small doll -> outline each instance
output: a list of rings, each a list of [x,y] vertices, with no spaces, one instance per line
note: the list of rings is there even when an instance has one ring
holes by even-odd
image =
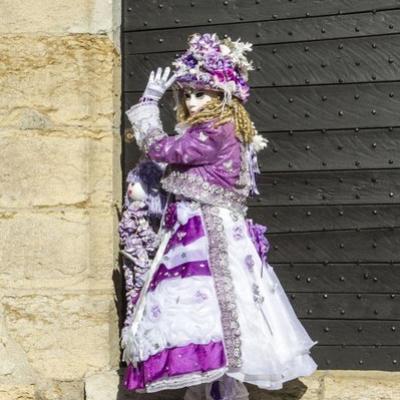
[[[127,311],[122,334],[122,344],[127,340],[126,332],[132,321],[135,306],[148,272],[151,259],[159,244],[159,238],[154,227],[161,215],[166,201],[164,192],[160,188],[160,182],[163,172],[163,166],[150,160],[141,159],[136,167],[129,172],[126,179],[128,184],[124,200],[123,212],[119,225],[120,243],[122,247],[120,251],[124,258],[123,268],[126,288]]]

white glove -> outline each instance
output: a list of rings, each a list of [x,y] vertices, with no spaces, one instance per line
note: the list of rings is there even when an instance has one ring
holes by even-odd
[[[156,74],[155,76],[154,71],[151,71],[149,79],[146,87],[142,96],[143,97],[152,99],[156,101],[160,100],[166,91],[172,84],[175,80],[178,75],[174,74],[168,79],[170,71],[170,67],[167,67],[163,73],[162,68],[158,67]]]
[[[153,102],[138,102],[125,112],[129,120],[132,125],[136,141],[141,150],[147,153],[150,146],[154,141],[158,140],[167,135],[164,131],[161,123],[158,102],[168,88],[175,80],[177,76],[174,74],[168,79],[170,71],[170,67],[167,67],[163,73],[162,68],[158,67],[156,75],[151,71],[148,83],[142,97],[149,99],[156,100]]]

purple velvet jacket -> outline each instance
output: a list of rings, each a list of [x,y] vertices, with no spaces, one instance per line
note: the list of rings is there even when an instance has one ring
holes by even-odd
[[[247,212],[246,202],[251,186],[251,180],[247,147],[236,137],[234,122],[230,121],[218,127],[213,127],[213,120],[189,126],[182,123],[174,126],[179,135],[171,136],[164,132],[159,116],[158,103],[140,102],[130,108],[126,113],[133,127],[136,139],[139,146],[153,161],[170,164],[167,172],[161,181],[161,185],[166,191],[208,204],[219,205],[230,208],[243,214]]]

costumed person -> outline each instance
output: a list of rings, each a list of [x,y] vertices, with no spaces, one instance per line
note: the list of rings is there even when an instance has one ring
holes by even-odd
[[[160,230],[160,242],[139,296],[130,325],[123,333],[123,359],[127,364],[124,379],[125,389],[141,392],[149,392],[186,387],[185,400],[202,399],[249,399],[244,382],[269,390],[281,389],[283,383],[301,376],[310,376],[318,367],[310,354],[310,348],[315,344],[297,317],[283,288],[267,258],[268,242],[264,235],[266,228],[247,218],[247,198],[258,194],[254,175],[259,172],[256,153],[266,147],[268,140],[259,135],[244,106],[249,96],[248,71],[254,68],[245,55],[251,48],[251,44],[225,38],[221,40],[216,34],[195,34],[188,37],[188,49],[172,63],[176,70],[170,78],[170,67],[152,71],[145,90],[139,102],[126,111],[139,147],[151,160],[168,164],[160,183],[163,189],[171,196],[165,209]],[[160,120],[159,101],[170,86],[176,102],[176,135],[167,135]]]

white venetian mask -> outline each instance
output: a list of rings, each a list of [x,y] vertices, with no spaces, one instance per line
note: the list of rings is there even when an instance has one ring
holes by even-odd
[[[203,107],[211,100],[218,95],[216,92],[208,90],[186,89],[184,91],[184,99],[188,110],[191,115],[199,111]]]

